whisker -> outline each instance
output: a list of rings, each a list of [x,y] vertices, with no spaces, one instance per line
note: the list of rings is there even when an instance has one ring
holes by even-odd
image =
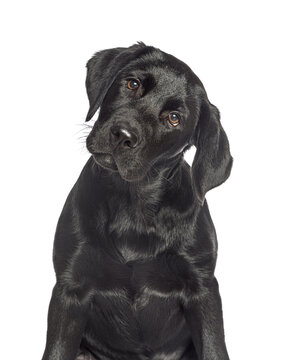
[[[82,124],[77,124],[77,126],[81,127],[75,134],[75,135],[79,135],[80,134],[82,136],[77,136],[77,141],[81,143],[83,145],[85,145],[86,139],[89,134],[91,131],[93,127],[93,125],[92,124],[80,123]]]

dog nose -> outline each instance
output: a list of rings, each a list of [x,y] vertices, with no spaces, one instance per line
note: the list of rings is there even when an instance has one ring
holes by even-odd
[[[119,125],[115,125],[110,128],[111,133],[111,143],[115,146],[119,146],[119,145],[125,148],[125,147],[134,148],[136,147],[138,142],[138,138],[136,134],[133,132],[128,130],[124,127]]]

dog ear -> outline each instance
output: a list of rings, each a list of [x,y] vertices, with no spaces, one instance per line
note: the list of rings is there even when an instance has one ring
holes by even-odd
[[[90,120],[101,105],[107,92],[121,70],[128,65],[130,61],[135,59],[142,53],[149,50],[151,47],[146,46],[144,43],[140,42],[127,48],[116,48],[105,50],[98,52],[88,61],[87,66],[86,88],[90,106],[86,119],[86,122]]]
[[[194,191],[198,202],[203,205],[205,198],[205,194],[211,189],[220,185],[229,177],[232,167],[233,159],[230,153],[228,138],[220,122],[220,115],[218,109],[206,99],[202,103],[200,110],[199,118],[195,134],[195,138],[194,142],[197,148],[194,160],[192,166],[192,178]]]
[[[124,48],[115,48],[101,51],[97,53],[88,61],[87,66],[86,88],[90,106],[86,119],[87,122],[92,118],[95,113],[100,106],[105,96],[107,91],[113,82],[118,71],[117,60],[118,56],[126,49]]]

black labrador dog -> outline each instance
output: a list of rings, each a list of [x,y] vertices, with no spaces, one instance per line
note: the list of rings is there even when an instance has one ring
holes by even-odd
[[[228,140],[220,122],[219,111],[209,102],[202,83],[186,64],[159,49],[139,43],[127,48],[115,48],[96,53],[88,62],[86,86],[90,104],[87,120],[91,119],[100,107],[99,116],[87,138],[87,149],[92,154],[67,198],[57,226],[53,257],[57,281],[53,291],[49,308],[47,339],[43,360],[118,359],[182,360],[186,359],[219,360],[228,359],[224,338],[221,301],[214,272],[217,255],[217,238],[205,198],[206,192],[224,182],[229,176],[232,164]],[[184,152],[193,145],[197,148],[192,168],[184,160]]]

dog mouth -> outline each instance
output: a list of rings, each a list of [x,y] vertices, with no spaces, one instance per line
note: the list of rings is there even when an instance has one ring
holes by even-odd
[[[118,172],[122,178],[126,181],[131,182],[139,180],[144,176],[143,172],[143,168],[141,172],[140,169],[132,168],[124,166],[124,164],[117,164],[117,161],[115,160],[113,155],[109,153],[93,153],[93,157],[95,162],[103,168],[104,168],[111,171]]]
[[[118,171],[118,168],[116,162],[111,154],[107,153],[94,153],[93,156],[95,162],[104,168],[114,171]]]

